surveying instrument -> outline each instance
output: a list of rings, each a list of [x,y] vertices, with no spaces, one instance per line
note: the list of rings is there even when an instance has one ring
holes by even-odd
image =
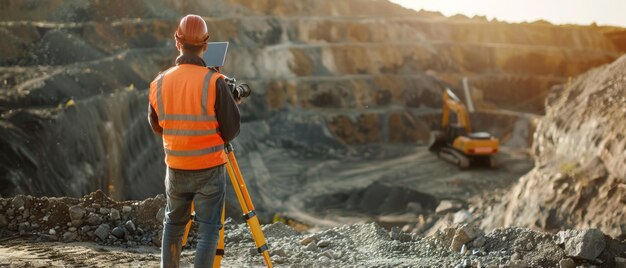
[[[225,147],[227,158],[226,168],[228,172],[230,179],[243,213],[243,217],[250,229],[258,251],[263,257],[267,267],[272,267],[272,263],[269,254],[269,248],[265,240],[256,212],[250,197],[244,180],[234,154],[232,145],[228,143]],[[213,267],[216,268],[220,267],[225,250],[224,237],[225,205],[223,205],[221,220],[222,226],[219,232],[219,240],[217,246]],[[186,226],[185,233],[182,242],[182,246],[186,245],[189,232],[191,228],[192,220],[190,219]],[[191,209],[192,213],[191,218],[193,218],[194,212],[194,204],[192,203]]]

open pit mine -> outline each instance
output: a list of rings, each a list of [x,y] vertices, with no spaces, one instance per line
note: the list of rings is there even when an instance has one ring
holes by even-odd
[[[242,117],[241,131],[233,144],[268,245],[272,263],[280,267],[626,267],[626,55],[626,29],[593,25],[555,25],[542,21],[516,24],[459,15],[446,17],[437,12],[409,10],[385,0],[303,1],[264,0],[188,1],[163,0],[135,1],[8,0],[0,2],[0,267],[159,267],[165,202],[163,142],[147,124],[149,84],[160,72],[172,66],[177,55],[173,34],[182,16],[196,13],[205,19],[212,41],[230,41],[224,73],[250,85],[254,92],[239,105]],[[442,128],[442,94],[449,88],[467,108],[473,130],[488,132],[499,142],[496,167],[460,169],[427,150],[433,131]],[[229,182],[226,198],[225,249],[223,267],[264,266]],[[198,225],[193,222],[181,265],[193,265]]]

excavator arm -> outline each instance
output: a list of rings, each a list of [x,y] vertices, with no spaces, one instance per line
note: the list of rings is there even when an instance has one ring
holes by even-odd
[[[461,101],[450,89],[446,89],[446,91],[443,95],[442,126],[444,129],[449,126],[450,114],[451,111],[455,113],[458,121],[458,124],[465,129],[468,133],[472,133],[469,117],[467,110],[465,106]]]

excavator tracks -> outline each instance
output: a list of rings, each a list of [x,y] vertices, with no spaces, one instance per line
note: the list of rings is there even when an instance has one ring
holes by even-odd
[[[466,169],[470,167],[470,159],[464,155],[452,149],[443,147],[445,148],[441,148],[438,154],[439,158],[454,164],[458,166],[458,167],[462,169]]]

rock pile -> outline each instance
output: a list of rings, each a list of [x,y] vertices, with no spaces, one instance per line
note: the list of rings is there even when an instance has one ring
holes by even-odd
[[[72,198],[35,198],[31,196],[18,195],[13,198],[0,199],[0,236],[8,236],[15,234],[23,235],[30,234],[38,235],[40,240],[69,242],[78,241],[92,241],[104,244],[133,246],[138,245],[160,245],[160,233],[163,217],[162,213],[165,202],[163,195],[137,202],[117,202],[110,199],[100,190],[78,199]]]
[[[344,267],[354,265],[361,267],[481,267],[535,267],[573,267],[580,265],[603,267],[619,267],[626,257],[626,244],[613,239],[596,229],[563,231],[557,234],[546,234],[522,228],[497,229],[486,234],[474,224],[464,224],[451,228],[443,228],[430,236],[422,237],[415,233],[407,233],[396,227],[388,231],[374,223],[368,224],[347,225],[312,233],[300,233],[280,222],[263,226],[263,231],[270,247],[271,258],[275,264],[309,267],[317,266],[330,267]],[[12,235],[36,235],[40,241],[58,241],[62,242],[91,241],[106,245],[129,247],[144,245],[159,247],[162,231],[164,198],[159,196],[141,201],[115,202],[98,191],[79,199],[69,198],[36,198],[21,195],[8,199],[0,199],[0,236],[10,239]],[[262,265],[262,260],[256,251],[254,242],[246,224],[239,224],[228,218],[225,225],[225,261],[234,266],[247,266]],[[190,245],[194,246],[195,231],[191,231],[189,239]]]

